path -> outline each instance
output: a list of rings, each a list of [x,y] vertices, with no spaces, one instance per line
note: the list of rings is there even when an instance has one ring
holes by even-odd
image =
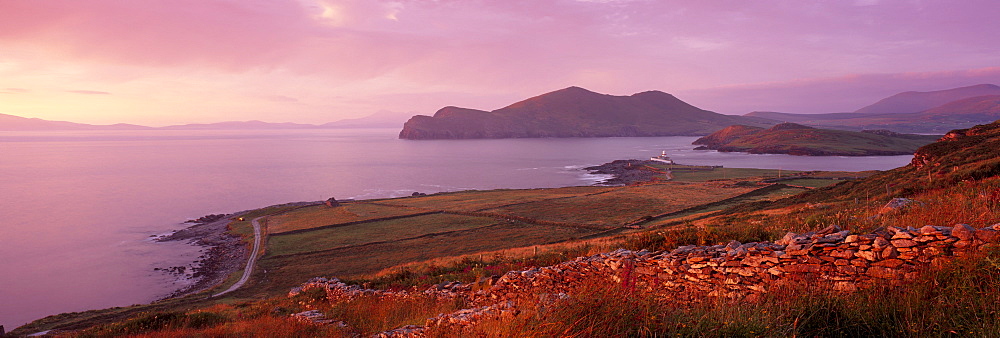
[[[262,240],[261,229],[259,222],[259,220],[267,216],[262,216],[253,219],[251,222],[254,229],[254,243],[246,266],[242,276],[239,280],[226,290],[213,295],[211,297],[216,297],[236,290],[244,285],[249,279],[256,261]]]

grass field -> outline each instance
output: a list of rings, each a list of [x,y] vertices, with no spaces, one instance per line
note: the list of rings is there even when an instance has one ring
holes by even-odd
[[[372,242],[368,244],[278,256],[270,255],[259,261],[260,268],[254,274],[254,285],[234,293],[240,296],[250,296],[261,293],[271,295],[280,294],[312,277],[321,276],[342,278],[372,273],[401,264],[430,260],[436,258],[565,241],[591,234],[596,231],[576,228],[543,226],[507,222],[488,227],[474,227],[470,229],[388,241]]]
[[[570,198],[547,200],[523,203],[490,210],[488,212],[507,214],[548,221],[591,224],[609,227],[621,226],[647,216],[654,216],[728,198],[748,192],[756,188],[728,186],[717,184],[662,183],[628,187],[622,187],[602,194],[578,196]]]
[[[678,170],[672,171],[674,180],[684,182],[703,182],[715,180],[759,178],[775,178],[779,177],[779,172],[782,177],[799,173],[798,171],[781,170],[771,169],[737,168],[715,168],[714,170],[708,171],[682,171]]]
[[[278,234],[270,236],[268,242],[268,255],[283,255],[326,250],[342,247],[362,245],[368,243],[400,240],[428,234],[470,229],[495,224],[496,220],[488,218],[463,216],[444,214],[433,214],[414,217],[325,228],[312,231],[289,234]]]
[[[586,187],[572,187],[544,189],[509,190],[505,189],[484,191],[465,191],[435,194],[427,196],[380,200],[375,202],[388,205],[415,207],[436,210],[476,211],[501,207],[510,204],[570,197],[600,193],[613,190],[616,188],[584,186]]]
[[[802,188],[780,188],[752,194],[762,186],[737,183],[777,176],[777,170],[723,168],[710,171],[676,172],[677,181],[621,187],[574,187],[547,189],[464,191],[403,198],[347,202],[334,208],[319,205],[291,204],[268,207],[248,212],[229,224],[230,231],[249,240],[252,235],[251,219],[262,216],[266,231],[265,254],[258,262],[251,279],[243,288],[217,299],[206,299],[206,295],[232,283],[235,275],[220,287],[189,297],[133,307],[95,311],[39,322],[38,329],[43,330],[59,325],[111,322],[145,312],[186,311],[216,304],[239,304],[267,297],[280,296],[312,277],[362,278],[404,266],[425,266],[427,273],[403,284],[437,283],[444,278],[465,278],[468,273],[439,272],[431,262],[458,257],[494,255],[498,252],[520,252],[520,259],[502,259],[503,264],[491,264],[495,268],[514,268],[550,262],[533,257],[533,247],[598,248],[585,243],[629,237],[621,232],[644,231],[620,227],[638,221],[646,228],[675,223],[679,219],[702,219],[739,203],[773,199],[801,192]],[[504,271],[484,271],[480,273],[502,274]],[[604,251],[614,244],[598,245]],[[578,227],[574,224],[594,225],[589,227]]]
[[[362,221],[381,218],[410,215],[422,212],[423,211],[409,208],[390,207],[364,203],[344,203],[337,207],[333,208],[322,205],[312,206],[294,210],[278,215],[269,218],[269,233],[278,234],[290,231],[306,229],[322,226]]]

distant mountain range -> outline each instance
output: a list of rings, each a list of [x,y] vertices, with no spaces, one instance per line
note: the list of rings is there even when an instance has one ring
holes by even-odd
[[[530,98],[493,111],[445,106],[432,116],[417,115],[410,117],[401,113],[381,112],[363,118],[345,119],[320,125],[292,123],[272,123],[257,121],[234,121],[214,123],[177,125],[157,128],[130,124],[96,125],[22,117],[0,114],[0,131],[65,130],[145,130],[150,129],[185,130],[317,129],[322,128],[379,128],[404,126],[398,136],[403,139],[464,139],[487,138],[651,136],[703,136],[732,125],[766,127],[785,122],[790,122],[822,128],[858,131],[866,129],[885,129],[903,133],[942,134],[950,130],[988,123],[1000,119],[1000,85],[983,84],[972,86],[929,92],[903,92],[886,98],[852,112],[820,114],[800,114],[776,112],[753,112],[740,116],[720,114],[698,108],[664,92],[649,91],[626,96],[616,96],[597,93],[578,87],[571,87]]]
[[[51,121],[34,118],[26,118],[12,115],[0,114],[0,130],[21,130],[25,131],[48,130],[124,130],[151,129],[151,127],[147,127],[129,124],[97,125],[84,124],[60,121]]]
[[[345,128],[396,128],[407,119],[408,115],[383,111],[361,118],[345,119],[320,125],[292,123],[273,123],[258,121],[232,121],[202,124],[189,124],[160,127],[152,127],[130,124],[98,125],[46,120],[35,118],[28,118],[4,114],[0,114],[0,131],[32,131],[55,130],[256,130],[279,129],[322,129]]]
[[[901,134],[886,130],[870,130],[859,132],[840,130],[820,129],[793,123],[782,123],[767,129],[750,126],[736,125],[725,128],[710,135],[698,139],[693,144],[702,145],[706,148],[726,152],[738,152],[822,156],[864,156],[909,155],[922,146],[934,142],[939,136],[927,135]]]
[[[810,125],[819,127],[852,130],[873,129],[888,129],[899,132],[914,133],[944,133],[950,130],[965,128],[973,125],[989,123],[1000,118],[1000,86],[989,84],[978,85],[931,92],[904,92],[889,97],[850,113],[808,114],[799,114],[772,112],[754,112],[743,115],[748,116]]]
[[[649,91],[626,96],[615,96],[597,93],[578,87],[570,87],[527,99],[493,111],[486,111],[455,107],[446,107],[439,110],[432,116],[416,115],[405,123],[399,135],[400,139],[466,139],[501,138],[650,136],[705,135],[728,125],[739,124],[766,126],[775,122],[760,118],[725,115],[704,110],[686,103],[669,94],[658,91]]]

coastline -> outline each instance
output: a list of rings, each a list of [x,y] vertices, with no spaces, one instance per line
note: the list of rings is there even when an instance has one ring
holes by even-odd
[[[185,241],[192,245],[202,247],[206,251],[190,266],[192,273],[182,278],[191,283],[155,300],[158,301],[180,297],[205,291],[222,283],[231,275],[243,268],[250,253],[248,248],[239,236],[229,233],[228,225],[234,218],[243,216],[253,210],[247,210],[225,215],[207,215],[198,219],[185,222],[194,224],[169,234],[155,238],[153,242],[176,242]],[[631,160],[616,160],[596,166],[585,167],[579,169],[594,174],[608,175],[612,177],[595,183],[591,185],[630,185],[652,181],[662,177],[666,173],[644,166],[652,161],[629,159]],[[177,275],[184,275],[183,267],[155,268],[156,270]]]
[[[592,174],[598,174],[611,175],[611,178],[595,183],[594,185],[614,186],[619,185],[630,185],[648,182],[660,179],[664,180],[668,179],[665,172],[646,166],[654,161],[630,159],[631,160],[616,160],[596,166],[587,167],[582,169],[588,171]]]
[[[162,300],[179,297],[207,290],[225,281],[230,275],[243,267],[243,263],[249,255],[249,250],[238,235],[230,234],[227,227],[232,218],[240,216],[248,211],[230,214],[215,220],[204,222],[196,222],[195,224],[166,236],[155,239],[154,242],[169,242],[186,241],[193,245],[202,247],[206,250],[199,260],[194,262],[192,274],[187,279],[192,282],[157,300]]]

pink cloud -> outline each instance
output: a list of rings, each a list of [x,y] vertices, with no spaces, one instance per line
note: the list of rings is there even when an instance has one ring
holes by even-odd
[[[0,79],[0,85],[54,91],[64,88],[101,88],[115,93],[114,98],[150,102],[139,89],[152,88],[183,92],[182,88],[197,88],[185,107],[171,111],[240,111],[257,118],[287,111],[281,104],[296,104],[295,114],[316,119],[332,111],[420,110],[429,114],[441,106],[456,104],[486,108],[504,104],[499,99],[522,98],[573,85],[616,95],[656,89],[678,94],[705,108],[734,113],[761,109],[812,112],[852,110],[873,96],[905,90],[931,90],[990,75],[961,74],[902,77],[846,74],[919,74],[931,70],[996,67],[996,55],[1000,55],[1000,21],[992,18],[999,8],[995,1],[968,0],[959,5],[943,1],[743,1],[509,0],[505,1],[413,0],[153,0],[141,1],[93,0],[82,4],[70,1],[0,1],[0,73],[9,78],[37,79],[36,84]],[[41,75],[65,68],[79,83],[57,84]],[[266,104],[232,103],[243,96]],[[10,60],[17,66],[4,70],[2,62]],[[298,101],[267,96],[276,92]],[[171,97],[157,97],[155,101],[178,101]]]
[[[72,93],[78,94],[93,95],[111,95],[111,93],[109,92],[103,91],[83,90],[67,90],[67,92]]]

